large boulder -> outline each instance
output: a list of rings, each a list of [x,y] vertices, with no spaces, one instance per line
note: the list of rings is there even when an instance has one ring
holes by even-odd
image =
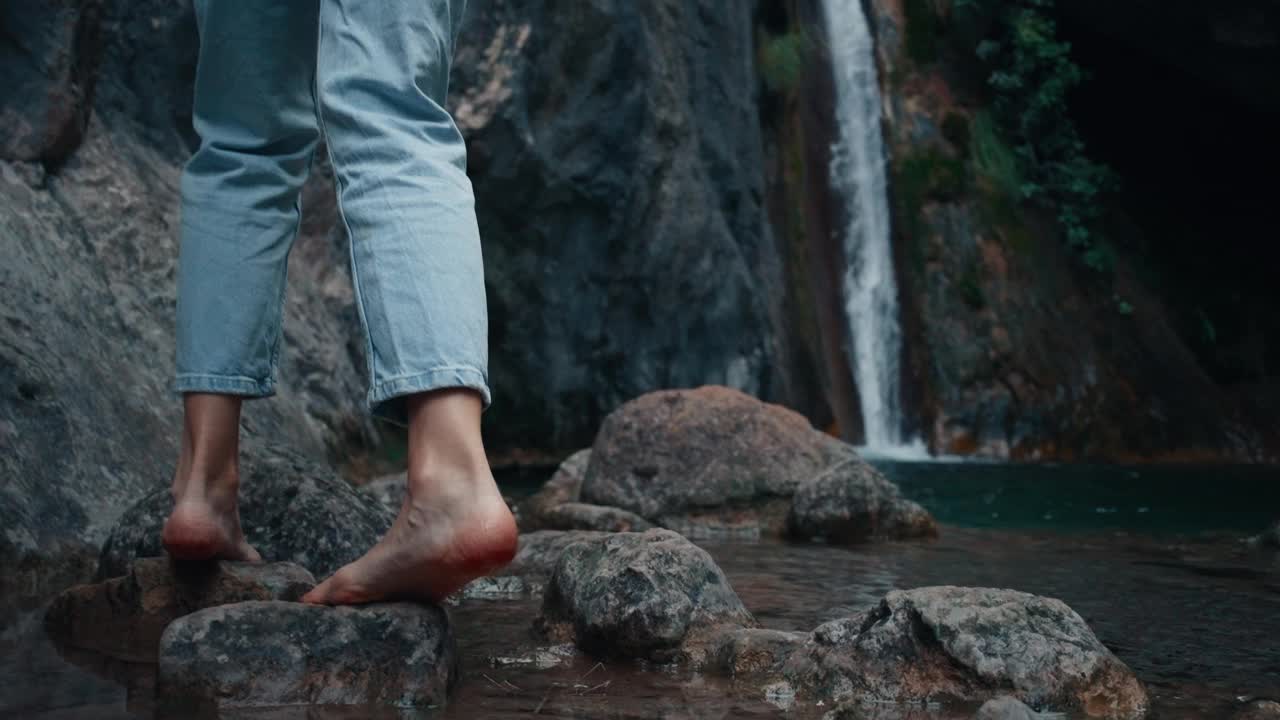
[[[508,574],[546,580],[550,578],[563,552],[569,547],[581,541],[595,540],[606,537],[606,533],[593,531],[560,531],[545,530],[519,535],[517,555],[504,571]]]
[[[0,25],[6,29],[0,37],[0,85],[6,89],[0,96],[0,159],[59,163],[78,145],[88,122],[101,42],[102,0],[47,0],[39,3],[5,3],[0,6]]]
[[[293,563],[253,563],[233,562],[172,564],[167,558],[144,558],[131,563],[127,575],[100,583],[73,587],[56,596],[45,613],[45,626],[52,636],[69,646],[90,650],[131,662],[156,662],[161,634],[171,621],[182,616],[207,607],[253,600],[277,600],[296,601],[316,584],[315,579],[307,570]]]
[[[628,398],[659,388],[718,383],[805,406],[826,403],[821,393],[796,391],[811,384],[815,370],[805,353],[791,352],[795,331],[786,321],[785,260],[766,217],[753,14],[749,7],[708,0],[588,0],[571,3],[471,0],[455,57],[450,106],[466,139],[485,252],[493,358],[490,378],[499,401],[486,414],[487,436],[496,447],[568,448],[587,444],[603,416]]]
[[[857,543],[878,538],[908,538],[933,537],[937,535],[937,526],[932,516],[920,505],[903,497],[898,487],[877,471],[861,461],[849,460],[834,466],[818,477],[802,484],[795,493],[787,519],[788,534],[797,539],[819,538],[838,543]]]
[[[446,612],[438,606],[413,603],[389,603],[352,607],[326,607],[283,602],[246,602],[208,608],[175,620],[162,635],[156,692],[161,713],[178,713],[184,717],[202,712],[281,705],[390,705],[403,708],[443,705],[457,677],[457,656],[454,637]]]
[[[266,560],[296,562],[321,578],[363,555],[390,527],[395,515],[372,496],[358,491],[331,471],[306,461],[294,454],[278,451],[268,454],[256,454],[241,465],[240,513],[246,538]],[[172,497],[166,489],[148,495],[127,511],[111,532],[103,548],[98,573],[100,579],[124,574],[134,558],[164,555],[160,539],[162,526],[172,507]]]
[[[1088,716],[1124,720],[1144,717],[1148,707],[1147,693],[1131,671],[1098,640],[1083,620],[1063,602],[1010,590],[954,587],[931,587],[889,593],[878,606],[862,614],[826,623],[814,630],[804,647],[789,658],[784,672],[795,686],[819,698],[844,699],[855,697],[880,701],[981,701],[1008,694],[1032,706],[1075,711]]]
[[[728,534],[783,534],[793,502],[800,501],[793,518],[794,535],[828,535],[837,540],[863,540],[874,536],[909,537],[932,534],[932,519],[917,505],[902,498],[894,485],[865,463],[851,446],[814,429],[802,415],[726,387],[710,386],[691,390],[669,390],[646,394],[621,406],[604,420],[593,447],[580,493],[583,502],[620,507],[655,523],[695,537]]]
[[[756,623],[709,554],[678,534],[665,530],[652,530],[645,533],[620,533],[574,543],[563,551],[545,594],[538,628],[553,640],[574,642],[582,650],[602,657],[637,658],[661,662],[677,660],[700,662],[707,659],[708,650],[717,643],[717,633]]]

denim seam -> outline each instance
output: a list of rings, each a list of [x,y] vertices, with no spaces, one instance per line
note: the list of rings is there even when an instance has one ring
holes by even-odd
[[[319,86],[320,60],[323,54],[323,41],[324,33],[323,12],[321,12],[317,24],[317,55],[312,86],[313,103],[320,132],[325,141],[333,169],[336,185],[335,202],[339,216],[346,231],[352,272],[353,293],[366,342],[367,383],[371,393],[374,386],[374,373],[375,357],[371,331],[367,317],[356,256],[355,245],[356,239],[343,207],[342,195],[345,189],[345,180],[340,168],[341,164],[337,156],[338,152],[327,131]]]
[[[202,373],[176,373],[173,386],[175,392],[226,392],[237,394],[260,396],[269,396],[275,393],[275,383],[269,378],[261,380],[245,376]]]
[[[367,403],[371,408],[384,401],[402,395],[449,387],[468,387],[480,391],[485,407],[491,404],[491,394],[485,373],[472,366],[462,365],[460,366],[439,366],[426,371],[383,379],[371,385]]]

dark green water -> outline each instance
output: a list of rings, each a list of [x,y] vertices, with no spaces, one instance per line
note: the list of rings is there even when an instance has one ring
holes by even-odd
[[[1136,672],[1152,696],[1154,719],[1213,720],[1230,717],[1242,697],[1280,697],[1280,552],[1252,548],[1243,541],[1280,515],[1280,470],[1265,468],[1120,468],[878,462],[909,494],[929,507],[944,525],[938,541],[847,548],[770,542],[705,542],[745,604],[764,627],[798,631],[870,607],[891,589],[944,584],[1004,587],[1060,598],[1082,615],[1103,642]],[[462,681],[447,709],[437,712],[409,713],[370,709],[283,708],[225,717],[290,718],[436,717],[469,720],[542,717],[629,720],[786,717],[792,720],[821,720],[830,707],[780,702],[759,686],[676,668],[646,668],[577,657],[546,671],[507,665],[500,659],[526,655],[541,647],[529,628],[540,604],[538,598],[500,601],[469,600],[452,610],[462,659]],[[151,717],[154,668],[123,665],[84,655],[62,656],[43,638],[35,615],[0,637],[0,716],[50,720]],[[973,707],[885,707],[861,710],[864,720],[965,720]],[[504,491],[519,496],[537,487],[539,474],[503,478]]]

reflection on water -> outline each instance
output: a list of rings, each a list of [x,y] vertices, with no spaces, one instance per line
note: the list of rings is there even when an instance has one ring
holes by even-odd
[[[797,631],[870,606],[891,589],[943,584],[1007,587],[1063,599],[1085,618],[1099,637],[1147,683],[1159,716],[1204,720],[1228,716],[1237,696],[1280,697],[1280,554],[1247,549],[1234,529],[1260,530],[1279,508],[1280,479],[1272,472],[1245,470],[1199,471],[1199,484],[1189,471],[1081,469],[929,464],[885,469],[948,523],[937,542],[892,544],[853,549],[778,543],[705,543],[762,626]],[[821,717],[830,709],[797,702],[784,712],[788,697],[759,686],[667,667],[642,667],[569,657],[560,666],[540,671],[518,661],[541,647],[528,631],[539,601],[530,599],[512,602],[471,601],[453,610],[463,659],[462,684],[446,710],[410,713],[368,709],[293,708],[233,715],[248,718],[527,718],[537,716],[603,719]],[[44,640],[34,617],[0,638],[0,716],[49,719],[148,717],[154,675],[150,668],[106,663],[87,655],[62,657]],[[868,706],[855,715],[870,720],[969,718],[973,708]],[[547,652],[540,659],[545,663],[560,658]]]

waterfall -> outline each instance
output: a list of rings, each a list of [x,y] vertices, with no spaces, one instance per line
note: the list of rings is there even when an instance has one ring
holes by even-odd
[[[905,438],[900,389],[900,360],[901,334],[896,283],[891,248],[885,153],[881,131],[881,105],[873,38],[860,0],[823,0],[833,70],[838,140],[832,151],[831,170],[832,188],[843,199],[848,223],[843,229],[847,267],[844,279],[845,308],[852,344],[852,370],[859,393],[867,450],[879,454],[925,455],[922,441]]]

